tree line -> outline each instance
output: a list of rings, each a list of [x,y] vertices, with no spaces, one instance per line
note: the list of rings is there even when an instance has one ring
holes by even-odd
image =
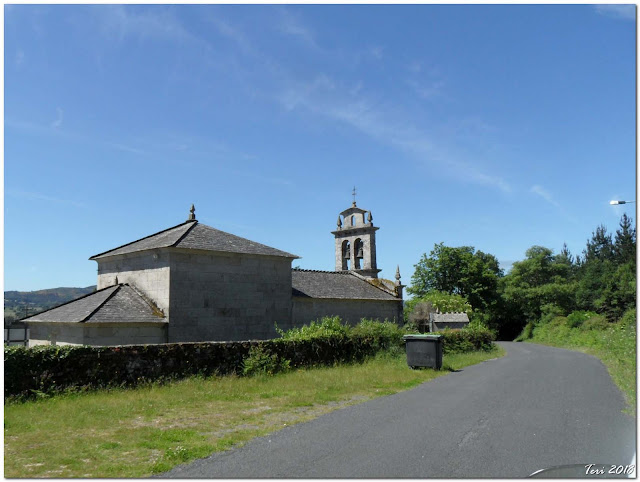
[[[472,322],[484,325],[496,331],[500,339],[512,339],[518,335],[527,323],[535,323],[544,317],[565,316],[577,311],[591,311],[604,315],[611,324],[620,319],[626,310],[636,308],[636,231],[630,218],[624,213],[615,234],[609,233],[603,224],[597,227],[580,255],[573,256],[565,244],[557,255],[547,247],[533,246],[526,251],[524,260],[515,262],[507,274],[502,270],[496,257],[470,246],[450,247],[442,243],[436,244],[428,256],[424,254],[416,265],[408,292],[415,297],[406,304],[407,316],[421,303],[427,303],[444,311],[468,311]]]

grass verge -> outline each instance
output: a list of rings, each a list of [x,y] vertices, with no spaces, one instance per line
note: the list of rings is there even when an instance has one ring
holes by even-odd
[[[533,329],[532,338],[525,341],[575,350],[593,355],[600,359],[607,368],[613,380],[623,393],[628,406],[625,412],[636,418],[636,328],[635,323],[627,325],[618,323],[612,323],[604,329],[587,329],[583,326],[574,328],[567,326],[565,318],[559,317],[550,323],[538,325]]]
[[[361,364],[299,370],[273,376],[246,377],[192,378],[164,385],[151,385],[134,389],[119,389],[63,395],[47,399],[22,403],[6,403],[4,409],[4,460],[5,477],[112,478],[144,477],[166,471],[177,465],[221,451],[249,440],[345,406],[405,390],[454,370],[504,355],[504,350],[497,346],[493,351],[444,355],[443,370],[410,370],[404,354],[383,353]]]

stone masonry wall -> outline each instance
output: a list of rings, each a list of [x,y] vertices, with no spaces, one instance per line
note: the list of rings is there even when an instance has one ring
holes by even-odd
[[[273,324],[286,329],[291,327],[291,260],[283,257],[250,255],[234,253],[213,253],[205,251],[184,251],[175,248],[171,252],[171,287],[170,291],[171,315],[169,327],[169,342],[226,341],[273,338],[277,336]]]
[[[124,325],[116,323],[37,323],[30,323],[30,335],[29,346],[54,344],[59,346],[66,345],[80,345],[101,346],[157,344],[166,342],[166,324],[138,324],[134,326],[130,324]]]
[[[151,250],[116,256],[102,260],[98,260],[98,277],[97,290],[101,289],[115,284],[116,275],[119,283],[127,283],[132,285],[156,304],[164,313],[168,320],[170,306],[169,302],[170,254],[167,250]]]
[[[360,300],[326,299],[312,299],[300,297],[293,297],[292,321],[295,326],[299,326],[303,324],[307,324],[324,316],[340,316],[342,320],[351,324],[356,324],[363,318],[394,321],[398,323],[402,323],[402,300],[394,301]]]

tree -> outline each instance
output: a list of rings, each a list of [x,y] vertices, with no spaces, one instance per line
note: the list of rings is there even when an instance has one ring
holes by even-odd
[[[415,269],[408,292],[419,297],[435,291],[458,295],[465,297],[474,309],[486,310],[498,299],[498,281],[503,273],[495,256],[479,251],[469,246],[455,247],[447,247],[442,242],[435,245],[429,256],[423,254]]]
[[[514,263],[510,273],[503,278],[501,284],[501,291],[506,307],[512,318],[511,323],[522,327],[528,322],[534,322],[540,319],[543,305],[555,305],[565,312],[569,312],[576,306],[574,297],[575,283],[569,282],[570,266],[566,261],[566,255],[554,256],[551,249],[539,246],[533,246],[526,251],[526,258],[522,261]]]
[[[636,263],[636,231],[632,224],[631,219],[624,213],[620,221],[620,229],[617,230],[613,246],[613,251],[616,263],[619,265],[627,263],[632,263],[634,268]]]
[[[614,257],[613,243],[612,242],[611,235],[607,233],[607,228],[603,225],[599,225],[592,234],[592,238],[588,240],[586,248],[583,252],[583,263],[587,263],[596,259],[602,261],[612,261]]]

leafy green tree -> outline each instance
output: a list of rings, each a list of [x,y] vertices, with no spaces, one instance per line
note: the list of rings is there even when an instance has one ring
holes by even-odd
[[[432,291],[419,297],[415,297],[405,302],[404,309],[404,316],[405,320],[409,320],[411,314],[417,305],[424,303],[430,305],[434,311],[438,310],[441,312],[465,312],[469,317],[472,313],[472,307],[465,297],[460,295],[437,291]]]
[[[551,249],[539,246],[533,246],[527,250],[525,260],[514,263],[510,273],[501,280],[501,290],[504,302],[511,318],[510,323],[521,329],[528,322],[534,322],[540,319],[543,305],[555,305],[561,310],[567,312],[571,311],[575,305],[574,293],[576,284],[569,281],[570,269],[566,255],[554,256]]]
[[[435,245],[429,256],[423,254],[415,269],[408,292],[419,297],[435,291],[461,296],[467,299],[473,308],[482,311],[487,310],[498,298],[498,281],[503,273],[495,256],[479,251],[470,246],[450,247],[440,243]]]

